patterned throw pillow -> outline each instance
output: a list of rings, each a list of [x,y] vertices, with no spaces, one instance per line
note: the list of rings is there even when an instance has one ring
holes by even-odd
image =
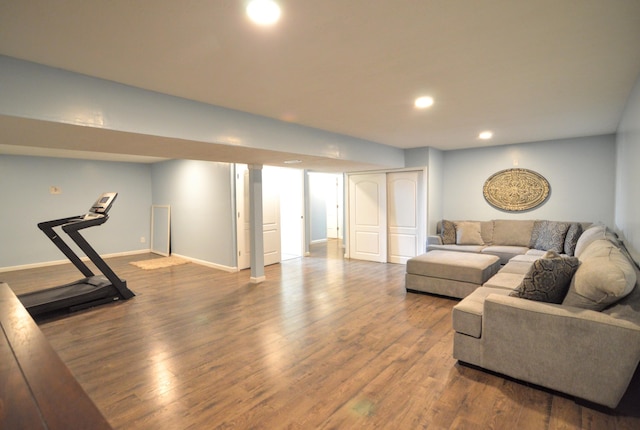
[[[549,251],[541,258],[535,261],[519,286],[509,294],[511,296],[538,301],[558,304],[562,303],[566,295],[573,277],[580,263],[576,257],[563,257],[553,251]]]
[[[564,249],[564,253],[569,256],[574,256],[575,251],[577,242],[583,231],[583,226],[579,223],[572,223],[568,230],[565,238]]]
[[[442,220],[442,228],[441,233],[442,243],[446,245],[449,244],[456,244],[456,233],[455,226],[454,222],[446,220]]]
[[[565,238],[571,224],[566,222],[546,221],[536,221],[534,225],[534,230],[532,233],[532,241],[535,235],[535,242],[532,247],[536,249],[548,251],[553,251],[560,253],[564,252]]]

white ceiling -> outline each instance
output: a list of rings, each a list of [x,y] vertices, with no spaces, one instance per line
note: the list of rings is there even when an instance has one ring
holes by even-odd
[[[640,0],[280,0],[283,16],[277,26],[265,28],[252,25],[244,15],[244,1],[112,0],[0,0],[0,53],[125,84],[335,132],[401,148],[430,146],[444,150],[614,133],[632,87],[640,72]],[[421,112],[413,109],[413,98],[426,94],[435,97],[435,106]],[[479,131],[493,129],[496,137],[489,143],[477,140]]]

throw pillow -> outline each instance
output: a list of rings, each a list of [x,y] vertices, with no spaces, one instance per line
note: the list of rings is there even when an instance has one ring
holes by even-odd
[[[532,231],[531,238],[529,245],[529,248],[531,248],[535,249],[535,244],[537,240],[544,225],[542,220],[535,220],[534,223]]]
[[[606,239],[594,240],[583,253],[583,260],[572,281],[568,292],[562,304],[565,305],[600,311],[628,295],[634,288],[637,280],[636,273],[632,264],[619,248]]]
[[[567,232],[571,224],[566,222],[544,221],[537,221],[534,225],[534,232],[532,232],[532,239],[535,234],[535,243],[533,244],[533,248],[541,250],[545,250],[554,251],[561,254],[564,250],[564,245]],[[535,228],[537,224],[538,229]]]
[[[446,220],[442,220],[442,228],[441,233],[442,243],[446,245],[449,244],[456,244],[456,233],[455,226],[454,222]]]
[[[483,245],[483,240],[481,234],[481,227],[480,222],[465,221],[463,222],[455,222],[456,240],[456,244],[461,245]]]
[[[564,249],[564,253],[569,256],[574,256],[577,243],[580,237],[583,232],[582,224],[578,223],[572,223],[568,230],[565,238]]]
[[[571,280],[580,264],[579,260],[574,257],[563,257],[553,251],[548,251],[543,257],[535,261],[519,286],[509,294],[512,296],[532,300],[544,302],[560,304],[564,299],[570,284]]]

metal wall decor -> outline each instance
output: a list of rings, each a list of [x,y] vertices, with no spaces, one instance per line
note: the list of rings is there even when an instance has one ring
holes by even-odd
[[[487,179],[483,188],[483,193],[486,200],[489,204],[499,209],[506,211],[523,211],[535,208],[545,202],[550,192],[550,186],[547,180],[542,176],[536,172],[527,169],[517,168],[513,168],[500,171],[494,174]]]

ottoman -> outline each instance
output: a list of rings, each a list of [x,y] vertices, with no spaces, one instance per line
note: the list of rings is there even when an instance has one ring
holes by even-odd
[[[463,298],[470,294],[500,270],[500,257],[493,255],[438,250],[434,250],[408,260],[406,266],[405,287],[407,291],[413,292],[418,291],[459,298]]]

